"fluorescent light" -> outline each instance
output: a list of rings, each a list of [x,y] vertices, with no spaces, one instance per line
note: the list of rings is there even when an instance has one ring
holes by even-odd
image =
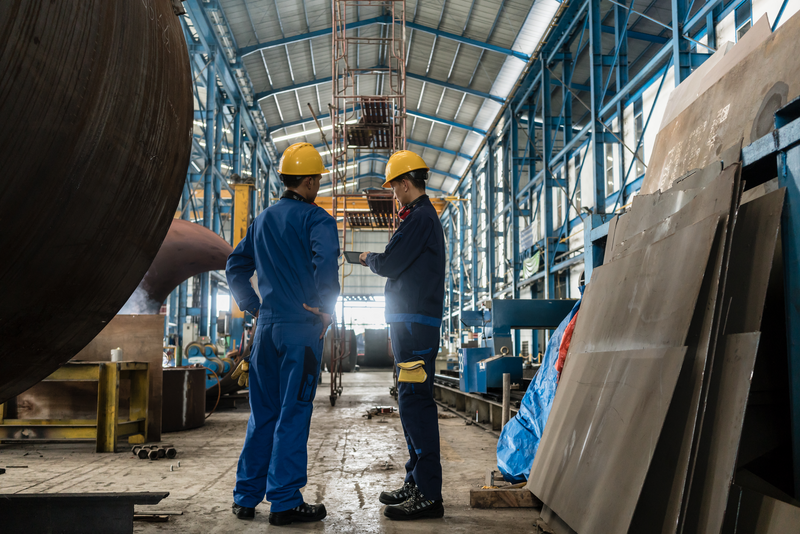
[[[332,191],[332,187],[327,187],[322,189],[318,190],[318,194],[323,193],[331,192]],[[356,185],[356,182],[348,182],[345,186],[345,188],[351,186]]]
[[[302,137],[316,133],[319,133],[319,129],[315,129],[315,130],[299,132],[278,137],[272,137],[273,142],[278,142],[291,139]],[[323,131],[332,129],[332,125],[328,125],[321,128]]]

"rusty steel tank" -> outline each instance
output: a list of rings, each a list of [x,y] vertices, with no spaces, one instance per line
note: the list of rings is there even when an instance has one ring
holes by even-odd
[[[155,258],[175,213],[189,161],[193,112],[189,58],[181,26],[170,0],[91,0],[71,1],[3,0],[0,6],[0,168],[3,175],[0,202],[0,337],[11,349],[0,355],[0,404],[43,379],[81,350],[123,306]]]

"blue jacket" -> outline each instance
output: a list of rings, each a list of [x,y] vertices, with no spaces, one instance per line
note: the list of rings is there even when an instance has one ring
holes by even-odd
[[[387,322],[414,322],[437,327],[441,326],[444,302],[445,254],[444,234],[437,212],[426,195],[413,207],[407,217],[400,224],[383,253],[369,253],[366,259],[367,264],[373,272],[388,279],[385,288],[386,307],[385,316]]]
[[[333,313],[340,289],[338,278],[339,242],[336,221],[322,208],[289,198],[283,198],[258,215],[242,240],[228,258],[226,272],[229,287],[240,308],[253,314],[260,310],[259,318],[262,323],[314,322],[318,317],[302,308],[304,303],[327,313]],[[255,270],[258,275],[258,289],[263,300],[262,303],[249,282]]]

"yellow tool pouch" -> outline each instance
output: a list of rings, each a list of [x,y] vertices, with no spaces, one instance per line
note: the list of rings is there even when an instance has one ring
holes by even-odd
[[[417,361],[399,363],[397,364],[400,369],[398,377],[398,382],[413,383],[423,383],[427,380],[427,375],[424,369],[425,362],[422,359]]]

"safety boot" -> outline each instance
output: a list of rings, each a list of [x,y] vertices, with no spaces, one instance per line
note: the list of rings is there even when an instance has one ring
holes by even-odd
[[[327,514],[324,504],[310,504],[304,503],[299,506],[282,512],[271,512],[269,516],[269,523],[276,526],[287,525],[296,522],[312,522],[319,521],[325,518]]]
[[[394,520],[411,520],[429,518],[441,518],[444,514],[443,501],[426,499],[416,486],[411,491],[411,496],[401,504],[385,506],[384,515],[388,518]]]
[[[232,508],[232,512],[238,517],[236,518],[247,520],[254,519],[255,512],[255,508],[244,507],[237,504],[233,502]]]
[[[380,495],[379,500],[382,504],[391,505],[401,504],[411,496],[412,489],[417,487],[414,482],[407,482],[400,488],[389,492],[383,491]]]

